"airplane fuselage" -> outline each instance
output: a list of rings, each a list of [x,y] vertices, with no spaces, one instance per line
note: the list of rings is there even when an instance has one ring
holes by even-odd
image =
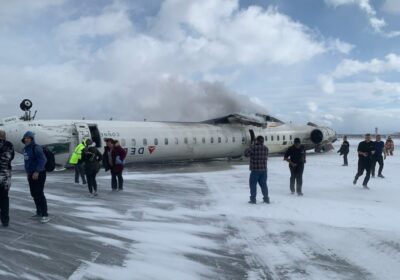
[[[14,144],[16,151],[22,152],[24,146],[21,140],[24,133],[29,130],[34,132],[37,143],[48,147],[55,155],[56,163],[60,165],[66,165],[70,156],[76,145],[80,143],[84,138],[92,138],[101,151],[105,145],[104,138],[112,138],[120,141],[121,145],[127,150],[126,163],[178,161],[189,160],[201,160],[217,158],[233,158],[242,156],[245,150],[253,140],[255,136],[262,135],[265,139],[270,153],[283,153],[293,142],[294,138],[299,137],[308,149],[316,147],[314,143],[310,140],[310,136],[315,127],[307,126],[300,126],[271,122],[265,127],[247,125],[238,123],[230,124],[186,123],[172,122],[138,122],[116,121],[93,121],[53,120],[22,120],[18,118],[7,118],[2,121],[2,128],[6,131],[8,139]],[[333,130],[326,128],[318,128],[323,138],[320,142],[332,140],[335,134]]]

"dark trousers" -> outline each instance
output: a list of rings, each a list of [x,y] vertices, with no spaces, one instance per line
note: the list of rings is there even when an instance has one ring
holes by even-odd
[[[111,170],[111,177],[112,175],[111,181],[111,185],[113,190],[116,190],[117,188],[121,190],[123,189],[123,182],[122,171],[120,172],[112,172]]]
[[[366,175],[364,179],[363,184],[365,186],[367,185],[370,178],[371,170],[371,163],[372,163],[370,159],[359,159],[358,164],[358,169],[357,173],[355,177],[355,181],[357,181],[359,177],[363,175],[364,170],[366,171]]]
[[[382,175],[382,171],[384,166],[384,163],[383,156],[381,155],[373,158],[371,166],[371,170],[372,176],[375,176],[375,170],[376,164],[378,161],[379,166],[378,175]]]
[[[97,192],[97,183],[96,178],[97,172],[93,170],[87,170],[86,173],[88,188],[90,193]]]
[[[346,153],[344,153],[343,156],[344,161],[344,165],[346,165],[347,167],[348,163],[348,156],[347,158],[348,154]]]
[[[296,184],[296,189],[297,193],[302,193],[302,191],[303,177],[302,179],[304,168],[304,164],[297,164],[295,167],[291,166],[290,167],[291,176],[290,179],[290,190],[292,193],[295,192],[295,182]]]
[[[250,192],[250,201],[255,202],[256,202],[257,188],[257,183],[259,184],[262,192],[264,201],[268,201],[268,197],[267,176],[267,172],[265,171],[251,171],[249,180]]]
[[[47,207],[47,202],[44,193],[44,187],[46,179],[46,172],[44,171],[39,173],[39,177],[37,181],[32,179],[32,174],[28,175],[28,179],[30,190],[31,195],[33,198],[35,203],[36,209],[36,214],[42,216],[48,216]]]
[[[81,177],[83,185],[84,184],[86,184],[85,174],[84,170],[83,165],[82,163],[79,163],[75,165],[75,183],[79,183],[79,177]]]
[[[1,219],[1,223],[4,225],[8,225],[9,221],[9,203],[8,190],[7,190],[2,186],[0,186],[0,203]]]

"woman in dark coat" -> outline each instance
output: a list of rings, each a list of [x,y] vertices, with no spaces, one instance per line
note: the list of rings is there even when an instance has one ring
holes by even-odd
[[[115,139],[113,143],[113,149],[111,150],[111,154],[112,164],[111,169],[112,181],[111,179],[112,186],[112,190],[117,190],[117,186],[119,191],[123,190],[123,180],[122,173],[124,169],[124,162],[126,155],[126,150],[120,146],[119,142]]]
[[[96,176],[100,169],[101,164],[100,163],[102,160],[102,155],[95,146],[86,147],[82,154],[82,158],[84,163],[84,168],[87,180],[89,192],[94,196],[97,196],[97,187]]]

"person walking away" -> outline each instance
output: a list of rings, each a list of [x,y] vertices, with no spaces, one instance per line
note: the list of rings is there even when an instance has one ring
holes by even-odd
[[[341,157],[343,154],[343,158],[344,162],[342,166],[348,166],[348,158],[349,148],[350,146],[348,141],[347,140],[347,136],[344,136],[342,144],[338,152],[340,155]]]
[[[380,135],[376,135],[376,141],[374,142],[375,148],[375,152],[372,158],[371,173],[372,177],[375,177],[375,169],[377,161],[379,165],[378,173],[378,177],[383,178],[382,171],[384,167],[384,160],[383,156],[384,150],[384,145],[385,145],[383,141],[381,141],[381,137]]]
[[[36,214],[32,217],[40,217],[42,223],[46,223],[49,221],[48,214],[47,203],[46,198],[44,194],[44,187],[46,179],[46,172],[45,167],[47,159],[45,155],[41,146],[35,143],[35,140],[33,132],[29,131],[24,134],[22,141],[25,145],[25,147],[23,151],[25,168],[30,189],[31,197],[32,195],[36,208]]]
[[[289,167],[291,175],[290,180],[290,188],[291,194],[295,194],[295,182],[296,184],[296,191],[299,196],[303,196],[302,187],[303,182],[303,178],[304,166],[306,162],[306,151],[299,138],[294,138],[294,145],[288,148],[284,156],[285,161],[289,162]]]
[[[118,140],[114,140],[113,144],[113,148],[111,152],[112,164],[111,170],[112,180],[112,189],[115,190],[118,188],[119,192],[123,190],[123,178],[122,174],[124,169],[124,161],[126,156],[126,152],[124,148],[120,146],[120,144]]]
[[[82,184],[86,184],[85,172],[84,169],[82,157],[82,153],[85,148],[93,142],[89,139],[84,139],[81,143],[76,146],[74,151],[69,161],[69,164],[73,165],[75,169],[75,183],[79,185],[79,178],[80,176],[82,180]]]
[[[393,156],[394,147],[394,143],[391,137],[392,136],[389,136],[386,141],[385,144],[385,158],[389,155]]]
[[[11,162],[14,158],[15,152],[12,143],[6,140],[6,134],[4,130],[0,130],[0,212],[1,222],[3,227],[9,227],[9,198],[8,193],[11,186],[11,172],[12,168],[11,166]]]
[[[365,189],[369,189],[367,185],[370,178],[371,168],[372,162],[372,158],[375,152],[375,146],[374,142],[371,141],[371,137],[369,133],[365,135],[365,140],[359,143],[357,151],[358,151],[358,170],[353,181],[354,186],[356,184],[359,177],[363,175],[364,170],[366,171],[366,175],[362,184]]]
[[[94,196],[97,196],[97,185],[96,176],[100,169],[100,163],[102,160],[102,155],[98,150],[95,145],[95,143],[92,144],[92,145],[88,147],[83,150],[82,158],[84,165],[85,175],[86,175],[89,193]]]
[[[256,204],[257,187],[257,183],[259,184],[263,195],[263,199],[264,203],[270,203],[268,192],[267,179],[267,172],[268,148],[264,144],[264,136],[257,136],[255,144],[246,149],[245,154],[246,157],[250,157],[250,162],[249,166],[250,172],[249,184],[250,190],[250,199],[249,203]]]
[[[103,166],[106,172],[110,170],[111,171],[113,165],[112,160],[112,151],[114,148],[114,140],[111,138],[104,138],[105,143],[104,150],[102,158],[103,164]],[[112,181],[110,182],[112,183]],[[112,186],[112,184],[110,185]],[[112,189],[113,191],[113,188]]]

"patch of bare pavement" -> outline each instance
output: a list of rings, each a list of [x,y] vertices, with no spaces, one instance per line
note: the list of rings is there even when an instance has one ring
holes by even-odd
[[[69,171],[49,174],[45,189],[51,221],[45,225],[32,218],[34,207],[23,172],[15,172],[10,193],[10,228],[1,228],[0,279],[280,279],[377,279],[368,271],[368,267],[362,267],[335,245],[344,240],[347,234],[358,235],[362,247],[367,244],[371,250],[377,250],[391,258],[399,258],[399,239],[395,236],[388,236],[383,233],[357,229],[344,229],[311,223],[304,223],[273,219],[264,219],[233,215],[218,206],[222,203],[215,194],[215,190],[199,175],[194,174],[193,170],[207,172],[212,172],[199,163],[187,169],[179,167],[156,172],[132,173],[138,176],[125,180],[124,191],[112,192],[107,174],[99,174],[99,196],[95,198],[89,197],[86,186],[72,184],[73,174]],[[214,170],[230,170],[231,163],[216,163]],[[330,236],[337,234],[337,239],[323,238],[325,232],[330,232]],[[257,205],[261,211],[266,211],[273,205]],[[243,204],[247,204],[244,196]]]

